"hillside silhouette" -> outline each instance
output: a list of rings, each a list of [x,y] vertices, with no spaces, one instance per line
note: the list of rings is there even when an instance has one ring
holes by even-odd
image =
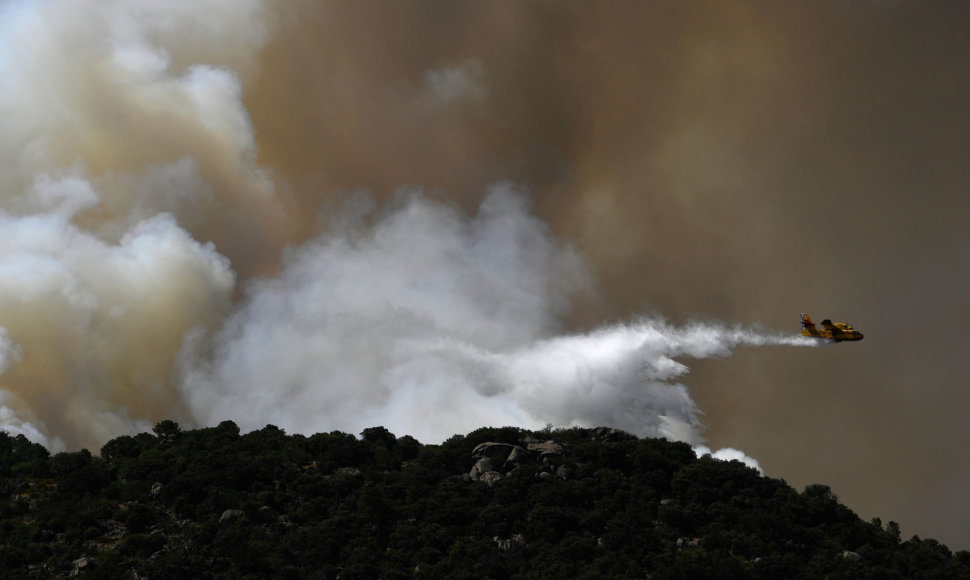
[[[22,437],[0,432],[0,578],[111,578],[564,578],[741,579],[970,578],[970,552],[954,553],[935,540],[915,537],[902,541],[898,524],[862,521],[824,485],[811,485],[800,492],[739,462],[697,457],[687,444],[637,437],[608,428],[529,431],[516,428],[483,428],[430,446],[374,426],[358,436],[338,432],[293,436],[272,425],[243,435],[231,420],[210,428],[183,430],[173,421],[162,421],[149,433],[114,438],[95,455],[86,450],[54,454]]]

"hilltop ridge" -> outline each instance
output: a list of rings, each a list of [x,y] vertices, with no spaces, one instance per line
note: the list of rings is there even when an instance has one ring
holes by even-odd
[[[897,523],[865,522],[840,502],[827,485],[812,485],[800,492],[739,462],[697,457],[687,444],[641,438],[609,428],[530,431],[511,427],[482,428],[431,446],[375,426],[357,436],[339,432],[292,436],[272,425],[243,435],[231,420],[207,429],[183,430],[173,421],[162,421],[149,433],[113,438],[94,456],[88,450],[53,455],[22,437],[0,432],[0,576],[7,578],[171,578],[567,578],[970,578],[970,552],[954,553],[935,540],[901,539]]]

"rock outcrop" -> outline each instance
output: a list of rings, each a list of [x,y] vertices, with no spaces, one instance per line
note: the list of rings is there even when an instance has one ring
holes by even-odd
[[[245,514],[242,510],[225,510],[221,515],[218,521],[219,524],[227,524],[243,518]]]
[[[848,560],[850,561],[857,562],[862,560],[862,556],[854,551],[844,550],[841,555],[844,560]]]
[[[529,438],[523,440],[529,452],[536,454],[540,460],[545,457],[561,455],[564,454],[566,449],[564,444],[553,440],[545,440],[545,441]]]
[[[497,536],[493,536],[493,542],[495,542],[499,550],[505,552],[509,551],[519,546],[525,546],[526,542],[525,537],[521,534],[515,534],[508,538],[500,538]]]
[[[546,467],[537,476],[544,478],[558,477],[562,479],[568,478],[571,471],[560,465],[557,469],[552,459],[565,454],[567,446],[561,442],[531,438],[521,440],[522,445],[497,442],[484,442],[477,445],[472,452],[473,465],[467,476],[468,480],[484,482],[489,485],[510,474],[521,465],[539,463]]]
[[[522,453],[528,453],[523,449],[515,445],[500,443],[486,442],[474,447],[472,454],[472,458],[475,462],[468,475],[472,481],[481,481],[490,486],[496,481],[503,477],[503,473],[494,468],[497,466],[509,472],[517,466],[517,461],[510,461],[510,457],[514,455],[519,459]]]

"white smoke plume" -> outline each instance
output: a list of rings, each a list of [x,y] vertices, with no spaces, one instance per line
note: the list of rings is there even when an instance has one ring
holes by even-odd
[[[771,336],[749,329],[703,324],[673,327],[656,318],[609,326],[585,334],[559,335],[557,323],[566,312],[571,295],[589,285],[588,272],[572,249],[556,240],[546,226],[530,214],[525,193],[501,184],[490,191],[476,216],[466,218],[454,208],[410,192],[368,226],[360,216],[290,253],[279,276],[251,284],[245,301],[214,338],[214,351],[185,352],[183,392],[199,421],[208,425],[230,416],[248,430],[270,423],[299,433],[335,429],[353,432],[372,424],[434,442],[478,425],[514,425],[526,427],[611,425],[644,436],[660,436],[696,444],[702,441],[696,407],[684,386],[674,381],[689,369],[675,357],[703,358],[728,355],[736,345],[813,345],[815,341],[801,337]]]

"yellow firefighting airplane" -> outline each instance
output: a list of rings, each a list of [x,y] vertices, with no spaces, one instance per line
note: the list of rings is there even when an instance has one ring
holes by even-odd
[[[801,335],[824,339],[830,339],[836,342],[847,341],[857,341],[863,339],[863,333],[857,330],[853,329],[851,325],[847,323],[832,323],[830,319],[826,319],[821,322],[822,330],[819,330],[811,319],[806,313],[801,313]]]

